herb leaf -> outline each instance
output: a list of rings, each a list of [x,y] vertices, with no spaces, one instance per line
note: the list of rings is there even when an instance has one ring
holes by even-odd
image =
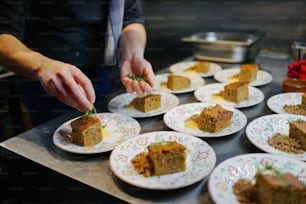
[[[141,77],[133,76],[133,75],[129,73],[127,76],[129,79],[134,80],[139,82],[144,81],[145,81],[145,78]]]
[[[95,107],[94,104],[92,110],[86,111],[84,115],[87,116],[92,116],[96,114],[97,114],[97,112]]]

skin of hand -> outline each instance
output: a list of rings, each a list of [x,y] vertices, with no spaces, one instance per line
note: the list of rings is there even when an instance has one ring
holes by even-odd
[[[121,81],[126,88],[126,91],[129,93],[135,92],[139,95],[141,95],[152,90],[152,88],[154,85],[154,77],[155,77],[153,69],[150,63],[143,57],[146,43],[146,34],[144,26],[141,24],[134,23],[129,25],[124,28],[121,34],[119,46],[121,59],[122,63],[120,73]],[[128,74],[135,76],[144,78],[146,80],[139,82],[128,78]]]
[[[14,36],[7,34],[0,34],[0,61],[7,69],[23,76],[39,80],[41,84],[48,93],[56,97],[61,101],[70,106],[84,112],[92,109],[93,104],[95,100],[95,94],[93,86],[90,80],[76,67],[72,65],[48,58],[28,48]]]

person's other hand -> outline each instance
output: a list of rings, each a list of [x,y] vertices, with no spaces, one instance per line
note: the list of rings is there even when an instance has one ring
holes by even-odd
[[[127,60],[122,63],[121,69],[120,71],[121,81],[126,88],[126,92],[131,93],[135,92],[139,95],[141,95],[147,92],[151,92],[152,88],[154,85],[154,73],[151,65],[146,59],[138,57],[139,58],[134,57],[136,58],[131,58],[131,60]],[[141,81],[139,82],[135,80],[130,79],[127,74],[130,74],[137,77],[141,77],[145,79],[145,81]]]
[[[93,104],[95,100],[95,92],[92,84],[88,77],[83,74],[81,70],[74,66],[73,65],[54,60],[48,59],[43,63],[42,68],[38,70],[38,77],[42,86],[49,94],[54,96],[64,103],[83,112],[93,109]]]

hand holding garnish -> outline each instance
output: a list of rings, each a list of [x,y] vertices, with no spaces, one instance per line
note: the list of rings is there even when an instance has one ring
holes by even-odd
[[[138,77],[133,75],[129,73],[127,76],[128,76],[128,78],[134,81],[134,80],[139,82],[143,81],[147,81],[142,77]]]

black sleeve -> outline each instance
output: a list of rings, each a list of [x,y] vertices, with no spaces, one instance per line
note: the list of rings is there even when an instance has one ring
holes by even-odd
[[[11,34],[15,36],[22,41],[23,37],[24,27],[26,18],[28,18],[30,13],[30,9],[32,2],[31,0],[22,1],[0,0],[0,34]]]
[[[144,24],[144,19],[143,12],[141,6],[140,0],[126,0],[125,3],[125,8],[124,19],[123,26],[126,26],[132,23],[139,23]]]

